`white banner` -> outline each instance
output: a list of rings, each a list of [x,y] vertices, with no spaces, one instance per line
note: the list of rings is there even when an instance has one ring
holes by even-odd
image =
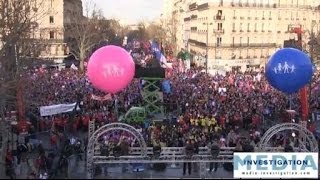
[[[43,116],[49,116],[57,114],[69,112],[73,111],[76,105],[76,103],[72,103],[74,104],[62,104],[47,106],[41,106],[40,109],[40,115]],[[77,110],[79,110],[79,107],[77,107]]]
[[[106,95],[102,97],[101,96],[97,96],[92,94],[91,98],[94,100],[101,101],[112,100],[112,96],[109,94]]]

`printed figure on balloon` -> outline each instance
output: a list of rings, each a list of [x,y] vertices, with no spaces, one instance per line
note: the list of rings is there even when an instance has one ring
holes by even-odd
[[[266,66],[266,77],[271,86],[287,94],[291,94],[296,93],[307,84],[311,81],[313,73],[314,72],[312,66],[311,60],[309,56],[303,52],[299,50],[291,48],[283,48],[275,53],[269,60]]]
[[[104,68],[104,76],[105,78],[110,77],[121,77],[124,73],[124,69],[120,67],[116,66],[118,65],[110,64],[112,65],[105,65]]]
[[[290,66],[287,62],[286,60],[284,63],[284,65],[283,65],[280,63],[278,63],[278,67],[274,67],[273,70],[275,74],[290,74],[295,72],[295,66],[293,65]],[[290,68],[290,72],[289,70]]]

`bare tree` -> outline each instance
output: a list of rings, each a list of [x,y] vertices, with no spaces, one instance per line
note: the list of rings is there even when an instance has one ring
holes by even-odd
[[[37,55],[35,50],[39,48],[35,46],[36,41],[30,36],[35,29],[36,22],[43,16],[46,11],[43,7],[42,9],[43,1],[27,0],[0,0],[0,94],[1,98],[0,105],[0,114],[4,115],[5,108],[9,106],[14,106],[17,97],[16,90],[19,84],[21,63],[25,59],[37,56]]]
[[[168,36],[167,43],[171,44],[169,45],[174,45],[175,48],[177,46],[175,46],[177,42],[177,36],[176,38],[178,26],[177,25],[178,21],[176,15],[177,14],[173,12],[171,17],[170,18],[169,20],[168,18],[167,31],[167,38]],[[176,52],[176,49],[173,51]]]
[[[84,64],[85,60],[89,57],[93,49],[104,41],[108,42],[113,38],[116,32],[113,26],[117,24],[115,20],[108,20],[104,18],[101,10],[97,10],[94,5],[92,10],[87,6],[85,16],[81,14],[71,14],[71,23],[65,28],[65,32],[67,37],[66,40],[72,54],[74,54],[80,61],[80,70],[83,71],[84,69]]]
[[[166,40],[166,32],[162,25],[161,24],[151,23],[151,25],[150,23],[146,29],[147,33],[147,34],[150,40],[151,39],[153,38],[156,39],[161,42],[165,42]]]

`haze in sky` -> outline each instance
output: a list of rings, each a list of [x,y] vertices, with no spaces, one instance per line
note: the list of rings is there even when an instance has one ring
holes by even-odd
[[[135,23],[140,21],[141,20],[152,20],[160,16],[162,12],[163,4],[164,0],[83,0],[83,5],[84,11],[86,8],[89,1],[90,6],[88,7],[92,7],[92,3],[96,4],[97,9],[102,9],[105,17],[108,18],[114,18],[123,21],[131,23]]]

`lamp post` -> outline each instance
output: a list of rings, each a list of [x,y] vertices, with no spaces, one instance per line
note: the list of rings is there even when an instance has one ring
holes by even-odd
[[[207,29],[206,40],[206,61],[205,65],[206,69],[206,75],[208,72],[208,49],[209,45],[208,47],[209,35],[209,25],[212,25],[212,23],[204,23],[204,25],[207,25]]]
[[[310,42],[309,40],[308,44],[310,47],[310,56],[312,64],[314,63],[314,51],[315,53],[314,49],[316,44],[317,46],[317,41],[315,39],[315,35],[313,31],[313,27],[312,26],[310,37]],[[311,104],[311,100],[312,88],[312,79],[309,84],[309,99],[308,97],[309,101],[309,105]]]

